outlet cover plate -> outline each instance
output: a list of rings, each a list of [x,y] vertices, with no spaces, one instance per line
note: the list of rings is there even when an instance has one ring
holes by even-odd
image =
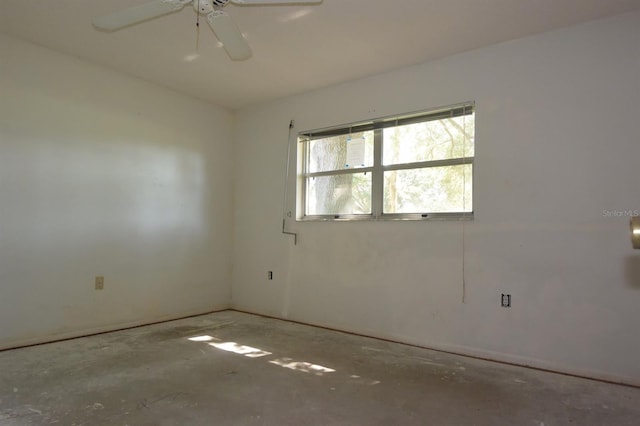
[[[508,308],[512,307],[511,306],[511,295],[509,294],[502,294],[501,297],[501,307]]]

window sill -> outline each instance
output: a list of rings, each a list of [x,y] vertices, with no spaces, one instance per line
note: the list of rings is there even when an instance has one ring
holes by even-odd
[[[474,219],[474,212],[467,213],[443,213],[421,214],[387,214],[376,217],[369,215],[326,215],[301,217],[296,219],[297,222],[360,222],[364,221],[373,222],[411,221],[470,221]]]

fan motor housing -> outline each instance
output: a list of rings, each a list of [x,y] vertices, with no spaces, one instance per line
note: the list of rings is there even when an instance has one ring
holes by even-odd
[[[193,0],[192,5],[193,3],[194,10],[198,13],[203,15],[207,15],[213,11],[221,8],[228,4],[230,0]]]

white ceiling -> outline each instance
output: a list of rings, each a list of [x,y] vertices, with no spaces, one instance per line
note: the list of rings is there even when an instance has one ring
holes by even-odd
[[[316,6],[293,5],[283,6],[226,6],[224,10],[233,17],[252,47],[254,57],[242,62],[231,62],[206,23],[206,19],[201,19],[198,48],[194,10],[188,7],[179,12],[111,33],[96,31],[91,24],[92,17],[142,3],[148,0],[0,0],[0,31],[66,53],[115,69],[231,109],[310,90],[520,37],[626,12],[640,8],[640,0],[327,0]]]

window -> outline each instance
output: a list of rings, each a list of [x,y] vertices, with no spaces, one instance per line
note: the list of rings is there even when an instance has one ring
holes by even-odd
[[[299,138],[300,145],[299,202],[302,219],[314,220],[351,219],[415,219],[472,217],[473,211],[474,117],[474,103],[468,103],[425,112],[300,133]]]

